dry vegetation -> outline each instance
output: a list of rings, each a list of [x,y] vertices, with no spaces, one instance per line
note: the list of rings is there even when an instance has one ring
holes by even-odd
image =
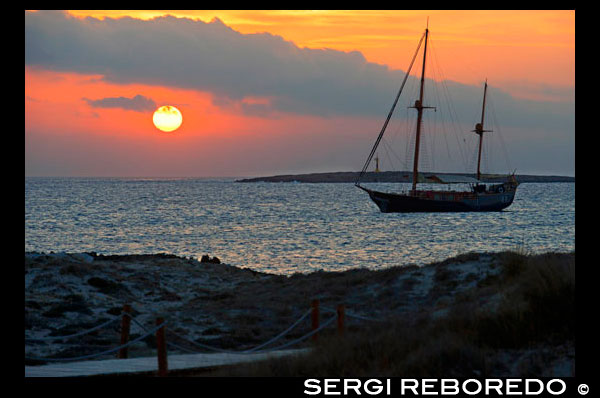
[[[343,339],[334,334],[323,335],[310,354],[302,357],[280,359],[222,369],[208,373],[195,373],[191,375],[236,376],[364,377],[371,376],[435,377],[548,376],[574,376],[575,280],[575,254],[557,254],[527,255],[519,251],[502,253],[497,257],[500,272],[479,281],[476,286],[457,295],[443,306],[445,310],[440,315],[439,304],[421,307],[420,311],[387,323],[348,330]],[[448,263],[438,263],[434,277],[439,294],[457,283],[445,267]],[[348,278],[351,283],[359,282]]]
[[[265,342],[285,329],[307,311],[313,299],[320,299],[322,321],[331,316],[326,310],[344,302],[348,314],[381,319],[386,322],[370,323],[347,316],[345,336],[341,338],[335,334],[335,326],[324,330],[313,350],[305,356],[219,369],[208,372],[180,372],[172,375],[258,376],[372,376],[435,377],[570,376],[574,375],[575,281],[575,255],[555,253],[532,255],[517,250],[503,253],[469,253],[422,267],[412,265],[378,270],[359,268],[341,272],[318,272],[288,276],[266,274],[221,264],[163,255],[115,256],[96,256],[92,259],[74,255],[25,255],[25,331],[27,337],[70,335],[89,328],[119,313],[124,303],[132,303],[135,317],[146,326],[153,326],[155,314],[160,313],[169,321],[169,329],[192,341],[226,349],[243,350]],[[68,357],[89,353],[83,349],[91,345],[90,352],[98,352],[101,346],[117,346],[119,339],[118,330],[87,335],[83,340],[63,343],[30,345],[25,350],[36,357]],[[154,339],[147,339],[131,347],[131,356],[154,356]],[[310,330],[310,318],[278,342],[284,343],[302,336]]]

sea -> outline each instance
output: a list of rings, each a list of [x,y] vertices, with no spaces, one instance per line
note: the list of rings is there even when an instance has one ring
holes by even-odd
[[[43,253],[54,252],[112,254],[150,254],[163,253],[199,259],[205,254],[229,265],[265,272],[288,275],[318,271],[339,271],[357,268],[379,269],[412,264],[423,265],[468,252],[493,252],[516,250],[527,253],[570,252],[575,250],[575,183],[524,183],[519,186],[513,204],[502,212],[467,213],[381,213],[365,192],[348,183],[241,183],[231,179],[163,178],[73,178],[25,177],[25,251]],[[406,190],[407,184],[373,184],[368,187],[391,192]]]

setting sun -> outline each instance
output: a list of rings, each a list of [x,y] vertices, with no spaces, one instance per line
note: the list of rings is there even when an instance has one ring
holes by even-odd
[[[182,123],[182,114],[176,107],[167,105],[159,107],[153,114],[153,122],[156,127],[160,130],[166,132],[171,132],[179,128]]]

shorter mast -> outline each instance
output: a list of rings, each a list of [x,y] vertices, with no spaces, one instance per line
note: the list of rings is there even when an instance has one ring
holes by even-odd
[[[482,148],[482,141],[484,132],[490,132],[493,130],[484,130],[483,128],[484,122],[485,108],[487,88],[487,78],[484,85],[484,89],[483,102],[482,109],[481,122],[476,124],[475,129],[471,131],[479,135],[479,148],[478,153],[477,176],[477,180],[480,180],[481,175],[480,168]]]

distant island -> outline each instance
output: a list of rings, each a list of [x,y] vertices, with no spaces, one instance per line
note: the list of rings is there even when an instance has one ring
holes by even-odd
[[[326,173],[319,173],[288,175],[283,175],[249,178],[236,180],[236,182],[291,182],[314,183],[341,183],[356,182],[360,172],[330,172]],[[412,180],[412,172],[404,171],[386,171],[384,172],[368,172],[363,175],[360,182],[385,182],[410,183]],[[575,177],[565,176],[523,175],[516,175],[517,182],[524,183],[575,182]],[[451,173],[422,173],[425,178],[432,175],[453,175],[466,176],[475,178],[475,174]],[[490,182],[496,182],[504,179],[505,175],[494,175],[492,176],[486,176],[485,181]]]

